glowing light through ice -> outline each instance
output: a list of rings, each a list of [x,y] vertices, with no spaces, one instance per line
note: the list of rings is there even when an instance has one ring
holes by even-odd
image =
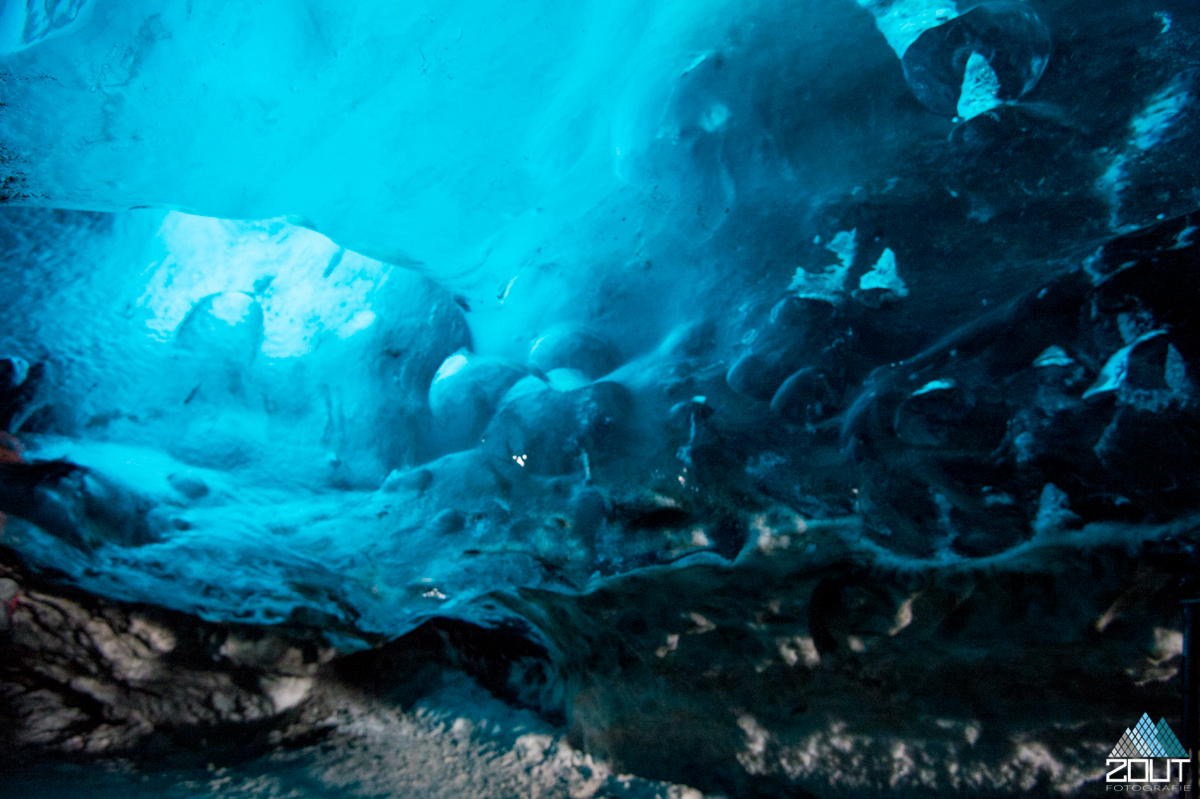
[[[242,292],[257,299],[264,310],[263,353],[269,357],[297,356],[311,351],[323,335],[335,335],[343,339],[370,326],[376,318],[370,306],[374,292],[385,281],[391,266],[344,249],[319,233],[278,220],[252,221],[223,220],[169,211],[156,234],[163,251],[148,267],[146,289],[137,304],[149,311],[148,326],[159,339],[169,339],[197,302],[221,292]]]

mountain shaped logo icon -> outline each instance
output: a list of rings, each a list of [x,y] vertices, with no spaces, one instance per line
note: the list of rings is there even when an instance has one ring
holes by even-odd
[[[1110,758],[1187,758],[1189,754],[1182,746],[1163,717],[1156,726],[1145,712],[1134,728],[1126,730],[1110,754]]]

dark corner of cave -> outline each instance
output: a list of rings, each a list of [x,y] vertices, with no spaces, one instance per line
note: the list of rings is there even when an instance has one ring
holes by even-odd
[[[825,799],[1186,794],[1200,789],[1200,6],[1192,0],[644,0],[193,3],[189,0],[0,0],[0,796],[18,798]]]

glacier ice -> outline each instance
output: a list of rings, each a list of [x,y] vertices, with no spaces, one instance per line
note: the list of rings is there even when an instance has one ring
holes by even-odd
[[[972,5],[965,13],[925,30],[901,55],[906,79],[919,100],[934,112],[968,119],[993,108],[1001,102],[1016,100],[1031,90],[1042,77],[1051,56],[1052,46],[1049,30],[1031,5],[1017,0],[996,0]]]
[[[1178,602],[1200,588],[1198,412],[1196,50],[1200,13],[1184,4],[910,0],[600,3],[238,4],[29,0],[0,10],[0,600],[0,705],[8,754],[126,756],[164,751],[233,770],[195,785],[216,795],[267,783],[311,796],[445,791],[478,778],[473,795],[711,796],[1089,790],[1100,778],[1112,720],[1144,707],[1172,719],[1180,669]],[[65,779],[44,759],[28,779]]]

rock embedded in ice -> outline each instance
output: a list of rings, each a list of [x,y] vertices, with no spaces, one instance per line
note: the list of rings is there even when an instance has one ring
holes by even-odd
[[[1160,329],[1143,334],[1108,358],[1101,370],[1096,380],[1083,394],[1083,399],[1088,399],[1095,396],[1118,390],[1124,385],[1128,371],[1131,354],[1146,343],[1161,336],[1165,335],[1167,331]]]
[[[572,533],[582,541],[592,543],[605,524],[609,511],[609,506],[603,494],[594,488],[582,488],[572,498],[570,504]]]
[[[557,391],[568,391],[583,387],[591,382],[583,372],[577,369],[567,368],[558,368],[546,372],[546,381],[550,388]]]
[[[1069,366],[1076,362],[1069,356],[1063,348],[1057,345],[1052,345],[1047,348],[1034,360],[1033,364],[1034,368],[1063,367]]]
[[[562,325],[554,328],[537,338],[531,347],[529,359],[531,364],[546,374],[556,369],[565,368],[578,370],[590,379],[595,379],[610,373],[620,362],[613,344],[595,331],[576,325]]]
[[[349,350],[362,360],[364,386],[350,381],[343,392],[343,414],[355,423],[343,445],[348,451],[375,452],[383,470],[416,465],[444,450],[433,431],[433,418],[430,408],[430,389],[439,368],[454,353],[471,349],[471,334],[461,307],[453,300],[453,295],[422,276],[397,270],[390,275],[386,283],[376,292],[373,303],[378,310],[374,324],[361,334],[366,342]],[[341,374],[346,365],[338,365],[328,377],[335,384],[345,382]],[[337,344],[350,347],[351,338]]]
[[[798,371],[785,380],[771,400],[771,409],[788,420],[812,423],[828,417],[835,409],[835,398],[824,374],[812,367],[807,367]]]
[[[1037,535],[1043,535],[1065,529],[1081,527],[1082,520],[1078,515],[1071,511],[1069,496],[1057,486],[1052,483],[1046,483],[1039,497],[1036,516],[1033,523],[1033,529]]]
[[[8,392],[22,385],[25,381],[29,371],[29,363],[24,359],[16,355],[0,359],[0,392]]]
[[[13,356],[0,361],[0,430],[8,432],[16,432],[37,406],[37,400],[45,374],[46,363],[38,362],[31,365],[22,358]]]
[[[1002,104],[1000,99],[1001,85],[998,77],[985,56],[973,51],[966,64],[960,96],[956,108],[956,116],[963,120],[969,120]]]
[[[481,434],[491,419],[501,399],[514,384],[529,374],[523,367],[500,358],[476,356],[463,350],[445,360],[435,375],[429,391],[429,401],[434,420],[436,444],[446,452],[467,449],[478,445]]]
[[[739,394],[769,403],[785,380],[799,369],[816,361],[823,349],[833,337],[832,332],[837,309],[828,302],[810,298],[787,297],[772,306],[767,322],[746,350],[730,368],[726,377],[728,385]]]
[[[1052,484],[1071,496],[1071,511],[1083,522],[1174,518],[1200,502],[1200,465],[1191,436],[1198,422],[1192,389],[1195,271],[1184,267],[1196,253],[1195,243],[1178,244],[1179,236],[1195,224],[1190,215],[1111,240],[1079,268],[1068,271],[946,337],[927,352],[877,370],[847,416],[845,431],[869,474],[858,505],[879,531],[884,545],[916,552],[930,541],[920,533],[934,524],[956,531],[949,548],[971,557],[992,553],[1018,542],[1012,530],[1036,531],[1044,486]],[[1012,502],[990,501],[1003,494]]]
[[[919,101],[935,113],[947,116],[973,116],[1003,102],[1016,100],[1036,86],[1049,61],[1052,47],[1049,31],[1034,9],[1025,3],[1012,0],[996,0],[974,6],[960,16],[924,31],[902,56],[905,78]]]
[[[448,535],[463,530],[467,520],[466,514],[459,509],[448,508],[436,514],[429,522],[428,526],[431,531],[440,535]]]
[[[632,400],[627,389],[615,382],[601,381],[571,391],[561,392],[550,389],[520,393],[505,400],[483,434],[483,450],[504,463],[527,471],[532,474],[552,475],[589,470],[618,449],[632,410]]]
[[[909,291],[903,279],[899,276],[895,253],[889,248],[885,248],[872,269],[862,275],[859,284],[859,292],[880,292],[882,296],[894,301],[908,296]]]
[[[209,487],[200,477],[185,473],[174,473],[167,476],[167,480],[174,489],[184,496],[191,500],[197,500],[209,494]]]
[[[162,516],[153,514],[154,504],[130,488],[96,472],[62,460],[0,463],[0,510],[27,520],[47,533],[80,550],[87,552],[107,543],[123,546],[140,546],[160,539],[168,522]]]

